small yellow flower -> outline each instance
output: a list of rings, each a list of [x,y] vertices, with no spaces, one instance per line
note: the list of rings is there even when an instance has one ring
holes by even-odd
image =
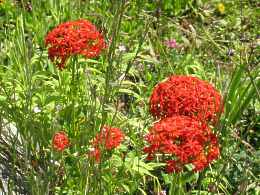
[[[218,3],[217,8],[217,9],[220,14],[224,14],[225,10],[225,7],[223,3]]]

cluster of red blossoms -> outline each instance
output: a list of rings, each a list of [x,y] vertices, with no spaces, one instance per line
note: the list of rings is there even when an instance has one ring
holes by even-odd
[[[182,170],[184,165],[192,163],[194,166],[194,171],[199,171],[205,168],[211,162],[218,157],[219,153],[219,149],[217,139],[207,126],[199,121],[186,116],[174,116],[165,118],[155,123],[153,127],[149,130],[149,134],[146,135],[146,140],[150,145],[144,148],[144,150],[148,155],[147,159],[152,160],[157,152],[158,153],[163,154],[163,157],[167,164],[166,171],[169,172],[177,172]]]
[[[98,56],[102,50],[106,45],[103,37],[93,24],[87,20],[81,19],[79,20],[66,22],[59,25],[52,30],[47,35],[45,39],[45,45],[49,46],[48,51],[49,58],[54,62],[55,62],[60,69],[63,69],[68,58],[71,56],[80,54],[88,58],[90,58]]]
[[[124,139],[125,136],[121,129],[107,126],[104,126],[101,130],[95,137],[95,138],[92,143],[94,150],[90,152],[90,156],[94,157],[96,161],[96,162],[100,162],[101,155],[101,151],[109,151],[113,149],[117,148]]]
[[[194,168],[193,171],[201,171],[210,164],[213,160],[218,158],[219,154],[219,145],[216,136],[213,134],[208,126],[208,123],[217,121],[217,116],[219,112],[222,112],[221,103],[222,100],[220,95],[215,88],[208,83],[195,77],[187,76],[172,76],[156,86],[150,98],[150,111],[153,116],[160,119],[153,127],[149,129],[149,133],[144,137],[150,146],[144,147],[144,152],[148,154],[147,160],[151,160],[158,154],[162,155],[163,161],[167,163],[166,170],[169,173],[182,171],[186,164],[193,164]]]
[[[53,148],[57,151],[62,151],[68,147],[69,147],[70,144],[69,139],[67,135],[64,131],[58,131],[60,132],[56,132],[53,137],[52,140],[52,144]]]
[[[150,100],[150,111],[153,116],[159,118],[168,117],[176,115],[182,115],[194,117],[203,120],[209,121],[216,122],[218,113],[222,111],[221,106],[221,96],[217,90],[210,84],[205,81],[199,79],[195,77],[189,76],[171,76],[165,81],[158,84],[153,91]]]

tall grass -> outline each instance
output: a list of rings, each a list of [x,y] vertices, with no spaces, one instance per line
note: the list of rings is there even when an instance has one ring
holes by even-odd
[[[199,32],[202,18],[199,11],[207,5],[211,6],[216,2],[176,1],[93,1],[52,1],[33,1],[7,1],[1,3],[0,36],[0,165],[0,190],[7,194],[72,194],[160,194],[164,190],[172,194],[188,192],[196,194],[211,193],[219,193],[232,194],[232,192],[243,193],[253,192],[249,185],[256,185],[253,178],[245,183],[239,183],[240,188],[232,184],[228,175],[236,173],[237,169],[229,174],[230,167],[239,162],[238,149],[243,150],[250,159],[246,166],[255,165],[254,152],[248,153],[248,144],[238,132],[244,133],[244,128],[239,127],[243,118],[250,108],[259,106],[259,67],[256,61],[256,48],[236,40],[238,53],[228,60],[232,65],[232,70],[215,68],[212,64],[217,63],[218,56],[225,56],[227,46],[218,42],[210,27]],[[202,173],[165,174],[163,170],[164,163],[146,161],[142,149],[145,144],[143,137],[151,125],[153,120],[149,114],[149,97],[154,86],[170,74],[190,74],[211,82],[215,81],[224,98],[224,113],[215,129],[219,137],[222,149],[221,158]],[[81,56],[70,58],[64,70],[60,71],[48,58],[44,38],[49,31],[60,23],[84,17],[93,22],[104,35],[107,43],[107,48],[100,57],[93,59],[86,59]],[[126,135],[126,139],[120,147],[109,154],[109,160],[102,156],[99,164],[87,155],[91,149],[91,142],[103,125],[120,127]],[[69,148],[60,153],[52,149],[52,135],[59,130],[67,131],[71,144]],[[174,49],[167,48],[163,41],[173,38],[177,40],[178,47]],[[255,170],[248,168],[245,176],[255,177]],[[207,51],[213,57],[206,62],[201,59]],[[192,19],[193,16],[195,23],[182,24]],[[208,46],[198,46],[198,41],[201,41]],[[209,44],[214,53],[207,49]],[[232,17],[238,17],[233,13]],[[221,33],[221,29],[216,30]]]

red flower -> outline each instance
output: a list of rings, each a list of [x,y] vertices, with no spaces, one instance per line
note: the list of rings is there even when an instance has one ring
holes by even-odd
[[[123,140],[125,135],[124,134],[119,128],[115,128],[107,126],[104,126],[99,134],[97,134],[93,142],[92,142],[94,149],[95,150],[90,153],[90,156],[93,156],[96,160],[98,163],[100,160],[100,149],[101,151],[104,150],[109,151],[119,146],[120,144]]]
[[[192,163],[195,166],[194,171],[199,171],[205,168],[210,163],[219,156],[219,148],[216,136],[212,133],[207,125],[203,124],[199,121],[190,117],[186,116],[175,116],[171,117],[165,118],[155,123],[153,127],[149,129],[149,133],[144,137],[148,143],[150,145],[144,148],[144,152],[148,154],[147,160],[152,160],[156,154],[163,154],[165,162],[167,163],[166,170],[168,172],[177,172],[182,170],[184,165]]]
[[[64,131],[59,131],[61,132],[56,132],[53,137],[52,140],[52,145],[54,149],[58,151],[62,151],[66,148],[69,147],[69,139],[67,135]]]
[[[217,118],[217,113],[222,112],[221,103],[222,101],[220,93],[210,84],[205,81],[199,79],[195,77],[189,76],[171,76],[165,81],[158,84],[154,89],[150,98],[150,110],[151,114],[155,117],[160,118],[168,117],[176,115],[183,115],[188,116],[195,117],[201,120],[211,121],[216,122]]]
[[[63,69],[68,58],[71,56],[80,54],[88,58],[90,58],[98,56],[103,48],[105,48],[105,42],[103,36],[99,33],[94,25],[87,20],[81,19],[79,20],[66,22],[59,25],[49,32],[45,39],[45,44],[50,47],[48,49],[49,58],[54,62],[55,62],[60,69]]]

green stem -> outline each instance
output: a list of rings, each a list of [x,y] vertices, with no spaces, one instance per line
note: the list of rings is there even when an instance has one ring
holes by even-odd
[[[106,120],[107,116],[107,112],[105,111],[105,107],[106,105],[109,101],[112,89],[111,88],[110,82],[112,78],[111,77],[113,70],[113,61],[114,57],[118,34],[120,29],[124,11],[126,7],[125,4],[127,2],[123,1],[122,2],[118,4],[118,8],[114,18],[115,18],[113,22],[111,30],[112,29],[113,29],[111,39],[112,41],[108,51],[107,57],[108,65],[106,69],[105,80],[105,87],[104,98],[102,101],[101,107],[102,111],[101,110],[102,116],[102,126]]]
[[[169,191],[170,193],[168,194],[173,195],[185,195],[185,192],[183,184],[181,179],[182,175],[180,174],[175,174],[173,175],[172,176],[172,182],[170,186],[170,191]]]
[[[75,57],[73,57],[72,62],[72,81],[71,85],[72,83],[71,89],[72,87],[71,92],[72,108],[72,133],[75,137],[76,135],[76,123],[75,119],[76,121],[75,111],[75,107],[77,95],[77,88],[75,76],[76,74],[77,58]]]

